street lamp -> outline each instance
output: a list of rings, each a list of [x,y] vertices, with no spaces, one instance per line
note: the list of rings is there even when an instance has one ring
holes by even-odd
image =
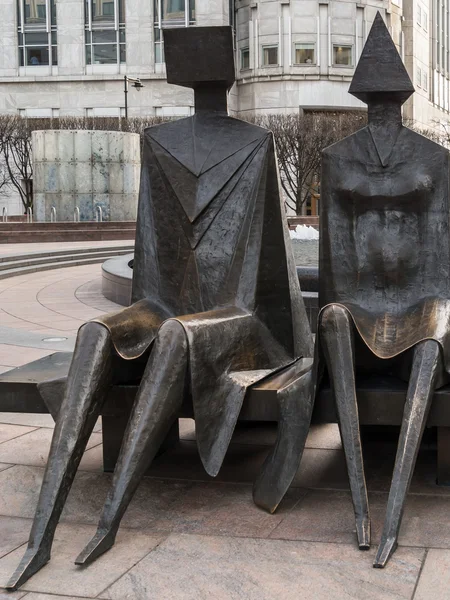
[[[125,119],[129,118],[128,117],[128,98],[127,100],[128,92],[128,82],[132,82],[132,87],[134,87],[137,91],[141,91],[139,90],[145,86],[142,83],[139,78],[135,78],[129,77],[125,75],[124,78],[124,84],[125,106]]]

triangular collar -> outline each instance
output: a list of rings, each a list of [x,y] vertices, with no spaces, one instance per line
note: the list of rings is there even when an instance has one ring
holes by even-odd
[[[150,128],[146,133],[190,172],[197,177],[214,167],[234,154],[244,147],[255,141],[267,136],[267,130],[220,113],[209,112],[196,114],[192,117]]]
[[[403,127],[375,126],[369,124],[368,128],[380,161],[383,167],[387,166],[393,150],[396,144],[401,131]]]

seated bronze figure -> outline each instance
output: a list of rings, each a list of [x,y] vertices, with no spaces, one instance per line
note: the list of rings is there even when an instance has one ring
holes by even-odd
[[[378,13],[359,61],[349,92],[368,104],[368,126],[325,150],[323,154],[320,257],[320,312],[319,332],[320,352],[324,357],[334,393],[350,481],[360,548],[370,546],[370,522],[355,390],[355,370],[386,371],[408,377],[409,383],[382,538],[374,565],[383,568],[396,547],[405,502],[434,390],[443,384],[449,370],[450,296],[449,215],[449,157],[446,149],[402,125],[401,107],[414,89],[380,14]]]
[[[95,537],[76,560],[77,565],[89,563],[112,546],[123,515],[139,483],[175,419],[183,401],[193,402],[198,449],[207,473],[215,477],[222,464],[248,387],[304,356],[312,357],[312,339],[293,261],[283,203],[280,198],[273,140],[269,131],[227,116],[227,92],[234,81],[232,33],[229,27],[196,28],[164,30],[167,82],[194,88],[196,116],[146,129],[145,137],[134,266],[132,307],[81,326],[57,423],[27,551],[8,585],[13,590],[49,561],[54,532],[84,450],[110,386],[114,382],[140,379],[140,386],[124,438],[121,451]],[[296,472],[300,455],[288,457],[291,467],[281,486],[276,481],[286,447],[282,442],[269,459],[255,491],[255,501],[274,511]],[[306,419],[304,438],[310,424]],[[269,500],[264,490],[272,490]]]

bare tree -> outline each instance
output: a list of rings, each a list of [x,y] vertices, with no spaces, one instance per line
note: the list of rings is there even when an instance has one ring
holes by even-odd
[[[366,124],[366,114],[362,112],[312,112],[301,114],[278,114],[253,117],[251,121],[272,131],[274,135],[281,181],[285,196],[286,205],[297,214],[301,214],[303,206],[311,195],[312,188],[318,184],[320,180],[321,156],[322,150],[329,145],[352,133]]]
[[[32,206],[33,198],[32,182],[33,178],[32,143],[32,131],[53,129],[60,130],[92,130],[115,131],[127,131],[137,133],[142,137],[146,127],[160,123],[165,120],[157,117],[124,119],[112,117],[86,117],[38,118],[24,118],[14,115],[0,115],[0,191],[9,187],[15,189],[19,195],[23,204],[24,212]]]

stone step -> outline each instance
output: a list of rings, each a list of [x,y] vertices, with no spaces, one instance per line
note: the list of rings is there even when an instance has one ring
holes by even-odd
[[[52,230],[69,229],[74,230],[83,229],[120,229],[135,230],[136,226],[136,221],[105,221],[101,222],[93,221],[89,221],[77,222],[70,221],[66,222],[34,222],[30,223],[18,222],[0,222],[0,232],[21,230],[19,231],[38,230]]]
[[[109,258],[129,253],[129,248],[127,249],[113,249],[107,250],[103,249],[99,249],[95,251],[89,251],[73,253],[68,252],[59,254],[37,257],[28,255],[21,258],[15,257],[10,257],[10,260],[2,260],[0,263],[0,272],[30,266],[40,266],[57,263],[71,261],[93,258],[97,258],[105,260]]]
[[[64,255],[72,255],[88,253],[111,252],[117,251],[117,253],[121,253],[121,251],[131,252],[134,248],[134,243],[109,246],[96,246],[77,248],[72,248],[60,250],[35,251],[13,255],[0,256],[0,263],[14,261],[19,261],[31,258],[39,258],[52,257]]]
[[[0,280],[15,276],[29,274],[37,272],[74,266],[78,266],[90,264],[101,263],[111,256],[110,254],[108,255],[99,255],[86,258],[81,258],[77,256],[70,260],[66,260],[58,262],[47,262],[43,264],[23,266],[18,266],[3,270],[0,270]]]
[[[32,243],[55,242],[65,242],[88,241],[134,240],[135,232],[133,229],[105,229],[91,230],[87,229],[55,230],[27,230],[7,231],[3,232],[0,228],[0,243]]]

